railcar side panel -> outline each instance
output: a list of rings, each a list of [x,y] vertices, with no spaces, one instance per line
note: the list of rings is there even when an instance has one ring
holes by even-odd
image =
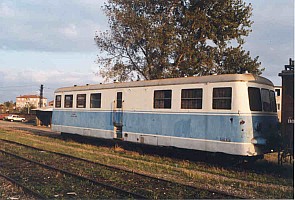
[[[54,109],[52,123],[52,129],[57,131],[103,138],[119,138],[117,134],[117,126],[121,126],[123,130],[121,138],[126,141],[163,146],[169,146],[215,152],[222,152],[235,155],[254,156],[262,154],[268,151],[264,147],[271,136],[276,135],[276,124],[277,120],[276,113],[266,113],[250,111],[248,92],[248,87],[264,88],[269,90],[274,89],[267,80],[261,79],[259,83],[247,82],[248,78],[244,80],[228,82],[218,81],[213,82],[176,84],[158,84],[139,87],[122,87],[106,88],[91,90],[75,90],[77,88],[56,92],[56,95],[61,95],[61,101],[62,107]],[[181,108],[181,97],[183,89],[187,90],[196,89],[202,90],[202,106],[197,109],[185,109]],[[225,109],[213,109],[214,90],[217,88],[229,88],[230,96],[223,99],[230,99],[230,102]],[[171,105],[167,108],[154,108],[154,97],[155,91],[164,91],[170,90],[171,97]],[[94,93],[101,93],[101,107],[97,108],[91,108],[89,104],[90,100],[90,95]],[[76,99],[82,95],[86,95],[86,105],[82,108],[78,108]],[[72,107],[68,108],[64,107],[65,95],[73,95]],[[118,92],[122,94],[122,108],[116,109]],[[213,79],[220,79],[223,75],[218,76],[212,76]],[[117,116],[121,119],[120,123],[117,123]],[[231,75],[234,77],[244,77],[239,75]]]

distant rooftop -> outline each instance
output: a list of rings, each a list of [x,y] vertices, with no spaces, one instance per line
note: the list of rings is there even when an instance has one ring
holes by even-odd
[[[18,97],[15,98],[40,98],[40,96],[38,95],[22,95]],[[43,99],[48,99],[45,97],[43,97]]]

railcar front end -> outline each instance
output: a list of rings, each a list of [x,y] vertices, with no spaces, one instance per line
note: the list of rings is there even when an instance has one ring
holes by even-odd
[[[252,147],[252,151],[249,151],[249,156],[254,155],[252,156],[261,155],[277,150],[279,142],[278,125],[278,117],[276,109],[275,95],[273,86],[258,84],[248,83],[246,88],[248,95],[248,112],[244,115],[241,114],[241,118],[239,122],[242,134],[246,135],[245,143],[249,143]]]

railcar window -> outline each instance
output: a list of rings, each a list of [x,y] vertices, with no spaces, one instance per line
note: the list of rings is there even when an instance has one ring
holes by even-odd
[[[57,108],[61,108],[61,95],[56,95],[55,102],[55,107]]]
[[[73,95],[65,95],[65,108],[72,108],[73,106]]]
[[[154,93],[154,108],[158,108],[169,109],[171,108],[171,104],[172,90],[155,90]]]
[[[230,87],[226,87],[224,88],[213,88],[213,109],[225,109],[229,110],[231,109],[232,95],[232,88]]]
[[[76,107],[79,108],[85,108],[86,106],[86,94],[78,94],[77,97],[77,103]]]
[[[275,92],[270,90],[270,98],[271,108],[272,112],[277,112],[276,105]]]
[[[181,92],[181,109],[202,109],[202,89],[182,89]]]
[[[260,90],[259,88],[249,87],[248,89],[249,103],[251,112],[252,111],[262,111],[262,107],[261,98]]]
[[[122,108],[122,92],[117,92],[117,108]]]
[[[90,100],[90,107],[93,108],[101,108],[101,93],[93,93],[92,95],[91,93]]]
[[[272,111],[270,98],[270,94],[269,90],[265,89],[262,89],[261,91],[261,95],[262,101],[263,111],[270,112]]]

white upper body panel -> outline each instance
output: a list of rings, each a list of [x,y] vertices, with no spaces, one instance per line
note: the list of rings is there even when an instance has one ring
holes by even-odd
[[[160,112],[171,113],[175,112],[188,113],[202,113],[206,112],[223,113],[250,113],[247,87],[255,87],[273,90],[273,84],[268,79],[250,74],[227,74],[225,75],[216,75],[197,77],[176,78],[146,81],[141,81],[122,83],[103,84],[80,86],[68,87],[60,88],[55,91],[55,95],[61,95],[62,99],[61,100],[62,107],[54,109],[84,110],[94,111],[96,110],[107,111],[114,109],[114,102],[117,96],[117,92],[122,92],[123,106],[124,111],[147,112]],[[203,89],[202,109],[181,109],[181,89]],[[231,109],[227,110],[223,109],[212,109],[213,88],[219,88],[222,87],[232,87],[232,102]],[[154,90],[172,90],[172,102],[171,109],[157,109],[153,108],[154,94]],[[90,108],[90,93],[101,93],[101,108]],[[76,102],[77,94],[86,94],[86,108],[76,108]],[[73,95],[73,108],[64,108],[64,95]]]

